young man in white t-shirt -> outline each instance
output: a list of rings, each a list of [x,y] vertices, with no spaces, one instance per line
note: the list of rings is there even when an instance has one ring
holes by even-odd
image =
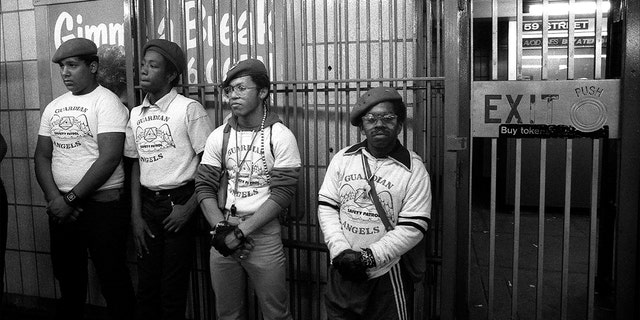
[[[132,215],[133,233],[138,256],[138,288],[136,310],[136,320],[170,319],[183,320],[185,315],[189,276],[195,244],[195,224],[194,213],[198,207],[196,199],[194,179],[206,141],[213,128],[207,113],[200,103],[177,93],[175,88],[185,67],[185,59],[183,51],[176,43],[161,39],[155,39],[147,42],[142,51],[143,57],[140,69],[140,84],[146,95],[142,104],[132,110],[127,129],[126,157],[137,158],[132,167]]]
[[[196,181],[196,189],[202,210],[214,233],[210,255],[210,266],[213,288],[215,293],[217,319],[246,319],[248,306],[246,299],[246,290],[249,280],[253,284],[264,319],[290,319],[285,260],[278,217],[280,212],[289,206],[297,185],[301,162],[296,140],[293,134],[267,106],[270,82],[266,68],[260,60],[248,59],[239,62],[229,70],[223,84],[223,91],[229,102],[233,115],[227,123],[217,128],[208,139]],[[228,176],[228,184],[225,203],[218,203],[217,196],[224,167]],[[227,140],[226,152],[222,154],[223,140]]]
[[[111,319],[131,319],[134,305],[134,293],[126,262],[126,238],[130,220],[122,197],[124,177],[122,165],[122,155],[128,111],[115,94],[97,83],[96,76],[99,64],[96,45],[91,41],[80,37],[64,42],[55,53],[51,61],[59,65],[63,82],[69,91],[48,104],[42,115],[35,155],[36,176],[47,202],[46,210],[49,216],[52,266],[61,292],[55,319],[82,319],[87,292],[87,249],[90,254],[97,273]]]

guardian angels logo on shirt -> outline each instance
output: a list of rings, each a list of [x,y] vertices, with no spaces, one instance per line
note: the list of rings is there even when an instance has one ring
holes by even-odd
[[[73,116],[61,116],[56,114],[50,119],[51,129],[51,133],[57,137],[61,139],[74,139],[85,136],[93,137],[93,136],[89,127],[88,122],[86,115],[82,114],[75,117]]]
[[[139,126],[137,127],[136,132],[135,139],[138,146],[139,150],[150,152],[151,151],[157,151],[171,147],[176,147],[169,126],[165,123],[158,127],[151,127],[143,128]]]
[[[339,193],[341,197],[341,208],[344,208],[344,212],[354,220],[371,221],[376,221],[380,220],[379,216],[371,198],[369,193],[370,191],[368,185],[364,188],[355,188],[350,184],[347,183],[342,186]],[[382,191],[377,194],[380,202],[392,224],[395,224],[395,219],[392,196],[389,191]]]

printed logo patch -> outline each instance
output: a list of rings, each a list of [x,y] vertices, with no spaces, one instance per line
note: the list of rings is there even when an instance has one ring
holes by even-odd
[[[82,114],[76,117],[70,116],[60,116],[56,114],[52,117],[50,122],[51,126],[51,131],[52,135],[62,139],[73,139],[85,136],[93,137],[93,136],[89,127],[88,122],[86,115]]]
[[[136,142],[140,151],[157,151],[171,147],[176,147],[168,124],[164,124],[159,127],[151,127],[145,128],[137,127],[136,132]]]

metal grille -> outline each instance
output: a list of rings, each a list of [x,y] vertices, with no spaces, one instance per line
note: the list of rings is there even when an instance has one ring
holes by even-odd
[[[182,92],[201,101],[216,124],[220,125],[229,112],[218,87],[230,65],[235,61],[250,57],[261,59],[270,71],[272,83],[270,104],[296,136],[302,157],[303,169],[296,198],[290,209],[292,218],[282,231],[288,262],[288,278],[292,311],[297,319],[324,319],[323,296],[329,260],[316,217],[317,193],[329,161],[335,152],[361,140],[361,133],[348,122],[350,109],[368,88],[383,85],[397,87],[408,107],[408,117],[400,139],[408,147],[422,156],[431,175],[434,188],[434,206],[428,244],[430,271],[427,279],[417,290],[415,310],[418,318],[435,317],[438,312],[438,282],[441,261],[440,194],[442,159],[442,128],[444,83],[442,75],[442,1],[397,0],[393,1],[303,0],[191,1],[148,0],[128,2],[133,40],[128,47],[131,70],[135,71],[139,53],[147,38],[166,38],[176,42],[187,52],[188,65]],[[192,282],[191,311],[194,319],[209,319],[213,317],[213,294],[210,289],[208,270],[208,238],[202,237]],[[141,100],[142,92],[136,91],[138,95],[130,97],[130,105]],[[252,315],[259,317],[254,298],[250,303]],[[131,72],[130,83],[137,83],[136,72]]]
[[[469,212],[471,221],[470,242],[476,258],[470,263],[469,308],[472,318],[549,319],[594,319],[596,261],[600,175],[603,139],[555,139],[485,138],[475,134],[472,144],[474,179],[471,192],[474,204]],[[601,0],[590,2],[595,9],[582,12],[576,1],[522,1],[475,0],[473,4],[474,80],[572,80],[580,78],[601,79],[605,57],[602,53],[606,17]],[[482,41],[490,41],[490,49],[482,50]],[[582,30],[581,20],[591,25],[590,30]],[[479,192],[486,182],[489,189],[488,193]],[[569,7],[568,11],[557,16],[558,10]]]

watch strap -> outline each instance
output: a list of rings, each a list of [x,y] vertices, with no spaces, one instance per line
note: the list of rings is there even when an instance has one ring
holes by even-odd
[[[71,206],[76,206],[79,202],[80,200],[76,193],[72,190],[70,190],[70,191],[63,195],[63,198],[66,203]]]

